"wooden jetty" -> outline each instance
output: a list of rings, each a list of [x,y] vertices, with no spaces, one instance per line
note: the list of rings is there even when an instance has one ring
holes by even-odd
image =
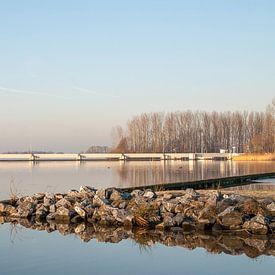
[[[257,180],[269,178],[275,178],[275,171],[273,172],[264,173],[258,174],[251,174],[247,175],[233,176],[218,178],[212,178],[200,180],[192,181],[188,181],[172,183],[166,183],[154,185],[148,185],[144,186],[132,187],[122,188],[123,190],[131,192],[135,189],[145,190],[146,189],[150,189],[162,191],[169,190],[183,190],[188,188],[199,189],[216,189],[221,187],[223,188],[237,186],[245,185]]]

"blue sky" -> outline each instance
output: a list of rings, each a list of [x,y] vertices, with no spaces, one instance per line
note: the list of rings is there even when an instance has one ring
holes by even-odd
[[[84,1],[0,0],[0,151],[28,149],[31,143],[34,149],[65,151],[81,151],[94,144],[111,144],[110,132],[112,127],[118,124],[124,125],[131,116],[143,112],[187,110],[264,110],[275,94],[275,2],[266,0],[168,1]]]

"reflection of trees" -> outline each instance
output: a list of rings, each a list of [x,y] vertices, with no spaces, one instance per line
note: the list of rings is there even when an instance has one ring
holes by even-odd
[[[148,249],[158,243],[168,246],[180,246],[186,249],[192,250],[199,247],[205,249],[208,253],[215,254],[223,253],[233,255],[239,255],[243,254],[251,258],[255,258],[261,255],[270,255],[275,256],[275,242],[274,238],[266,236],[252,236],[245,233],[241,235],[236,235],[201,232],[189,232],[185,233],[181,232],[165,231],[160,231],[141,228],[133,229],[128,229],[121,227],[103,227],[96,225],[81,223],[83,224],[61,224],[42,222],[37,223],[24,219],[14,219],[10,220],[5,218],[5,222],[11,222],[12,225],[13,235],[18,233],[22,227],[30,228],[36,230],[45,230],[48,232],[57,231],[64,236],[74,234],[78,236],[82,241],[87,242],[94,239],[100,242],[117,243],[125,239],[128,239],[139,245],[141,252],[150,250]],[[13,228],[17,228],[15,232]]]
[[[120,183],[120,187],[135,187],[160,184],[165,183],[170,183],[194,181],[198,180],[214,178],[250,174],[268,172],[272,171],[272,163],[268,162],[257,163],[249,162],[219,161],[155,161],[147,162],[126,162],[120,166],[115,170],[118,176],[118,180]]]

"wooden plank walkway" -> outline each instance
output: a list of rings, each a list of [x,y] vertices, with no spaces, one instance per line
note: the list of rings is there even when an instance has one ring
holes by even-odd
[[[213,178],[201,180],[193,181],[188,181],[172,183],[166,183],[154,185],[141,186],[133,187],[121,188],[124,190],[130,192],[137,188],[142,190],[147,189],[151,189],[159,191],[172,190],[183,190],[188,188],[199,189],[214,189],[222,187],[223,188],[243,185],[248,184],[256,180],[270,178],[275,178],[275,171],[273,172],[257,174],[253,174],[236,176],[225,177],[219,178]]]

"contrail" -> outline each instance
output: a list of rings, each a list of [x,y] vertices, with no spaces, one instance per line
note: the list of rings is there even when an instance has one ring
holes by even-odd
[[[109,94],[101,93],[94,91],[78,87],[74,87],[72,88],[81,92],[83,92],[87,94],[93,94],[91,95],[101,96],[113,98],[120,98],[120,96],[113,95]]]
[[[39,95],[44,96],[57,98],[68,99],[69,97],[58,95],[47,93],[31,91],[22,90],[6,88],[7,87],[0,87],[0,92],[5,93],[13,93],[17,94],[34,95]]]

